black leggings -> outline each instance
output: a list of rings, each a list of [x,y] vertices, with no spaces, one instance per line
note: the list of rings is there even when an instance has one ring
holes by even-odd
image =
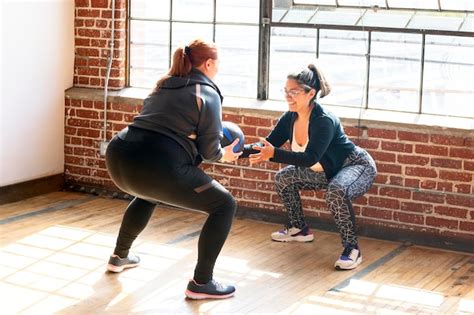
[[[198,244],[198,259],[193,278],[199,283],[205,283],[212,279],[215,262],[228,235],[236,209],[236,202],[230,193],[220,184],[194,165],[192,159],[182,146],[172,139],[158,133],[137,128],[129,127],[114,138],[109,144],[106,155],[107,168],[114,183],[122,190],[135,197],[128,207],[124,215],[120,229],[114,253],[121,257],[126,257],[133,242],[147,224],[154,210],[156,202],[160,202],[175,206],[203,211],[209,214],[201,232]]]

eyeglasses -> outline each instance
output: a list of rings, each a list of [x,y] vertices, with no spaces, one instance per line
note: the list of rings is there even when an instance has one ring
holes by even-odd
[[[300,94],[300,93],[304,91],[303,89],[295,89],[289,90],[285,89],[281,89],[281,91],[285,96],[289,96],[289,97],[293,98]]]

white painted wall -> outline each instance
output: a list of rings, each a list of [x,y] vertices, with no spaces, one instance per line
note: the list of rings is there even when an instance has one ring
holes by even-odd
[[[73,82],[74,44],[74,0],[0,0],[0,71],[0,187],[64,172],[64,90],[72,86]]]

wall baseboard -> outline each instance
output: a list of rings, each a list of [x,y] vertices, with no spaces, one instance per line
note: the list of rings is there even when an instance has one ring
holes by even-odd
[[[63,173],[58,174],[23,182],[6,186],[0,187],[0,205],[3,204],[19,201],[25,199],[43,194],[62,190],[64,187],[64,177]]]

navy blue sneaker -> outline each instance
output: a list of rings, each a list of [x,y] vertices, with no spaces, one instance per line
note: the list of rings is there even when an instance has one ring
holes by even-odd
[[[361,264],[362,260],[362,258],[361,253],[357,244],[355,245],[347,245],[344,249],[340,257],[335,263],[335,268],[338,270],[350,270],[355,268]]]
[[[228,298],[233,296],[235,291],[235,287],[230,285],[224,285],[212,279],[208,283],[204,284],[199,284],[194,280],[190,280],[187,287],[185,294],[188,298],[193,299],[223,299]]]
[[[295,227],[290,227],[286,226],[281,230],[278,231],[271,234],[272,241],[283,242],[290,242],[294,241],[299,242],[310,242],[314,240],[314,236],[312,232],[306,224],[304,227],[300,229]]]

